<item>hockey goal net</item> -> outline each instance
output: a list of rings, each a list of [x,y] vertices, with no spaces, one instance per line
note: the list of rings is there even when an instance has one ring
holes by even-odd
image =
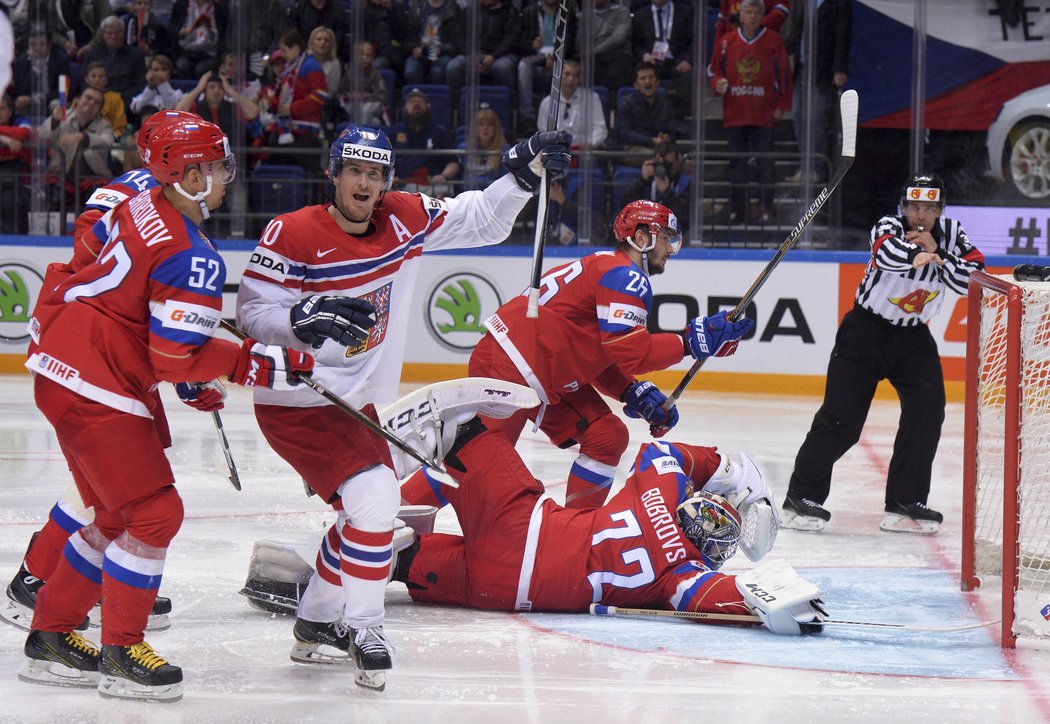
[[[1019,641],[1036,643],[1042,648],[1050,645],[1050,282],[1015,282],[1011,277],[976,272],[969,285],[963,519],[962,582],[965,591],[976,587],[988,576],[1000,577],[1002,589],[1002,645],[1012,647]]]

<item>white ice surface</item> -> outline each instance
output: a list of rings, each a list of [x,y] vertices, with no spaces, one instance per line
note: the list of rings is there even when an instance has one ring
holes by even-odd
[[[442,722],[624,722],[629,724],[715,721],[791,723],[855,721],[996,722],[1050,722],[1050,652],[1000,650],[997,627],[959,633],[928,633],[838,628],[804,639],[682,621],[596,618],[585,615],[507,614],[415,605],[399,583],[389,586],[386,629],[399,651],[383,694],[355,687],[351,671],[307,669],[290,663],[291,620],[254,611],[239,594],[254,539],[316,540],[334,515],[314,498],[306,499],[299,479],[265,444],[251,414],[249,394],[234,388],[222,414],[245,489],[238,494],[227,484],[211,419],[179,404],[168,387],[165,396],[176,443],[170,452],[187,517],[169,552],[162,592],[174,600],[173,628],[148,637],[157,650],[185,670],[185,698],[177,704],[154,704],[103,700],[93,691],[42,687],[16,680],[25,633],[0,623],[0,722]],[[834,518],[821,535],[782,531],[774,552],[821,586],[832,617],[944,627],[998,618],[995,586],[964,595],[958,586],[962,431],[962,405],[950,405],[935,469],[931,506],[945,513],[946,523],[937,537],[898,536],[879,532],[885,472],[899,412],[895,403],[875,403],[862,442],[839,463],[828,507]],[[33,406],[29,377],[0,378],[0,583],[15,573],[26,544],[70,479],[49,426]],[[688,393],[679,404],[683,420],[668,438],[745,450],[760,464],[779,499],[819,399],[742,396]],[[528,433],[518,447],[536,475],[546,481],[562,481],[573,456]],[[620,470],[621,481],[637,444],[647,439],[645,425],[631,420],[632,448]],[[454,515],[447,509],[438,518],[438,530],[456,531]],[[556,500],[565,496],[561,482],[548,485]],[[726,569],[751,565],[739,554]]]

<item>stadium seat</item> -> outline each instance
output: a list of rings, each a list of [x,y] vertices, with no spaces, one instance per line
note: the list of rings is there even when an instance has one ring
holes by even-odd
[[[447,128],[452,126],[452,119],[451,96],[448,84],[426,84],[406,85],[402,87],[401,100],[401,107],[397,109],[396,118],[403,121],[403,114],[404,100],[411,91],[418,90],[426,94],[430,107],[430,114],[431,122],[437,125],[441,125]]]
[[[512,96],[511,89],[505,86],[495,85],[491,86],[477,86],[478,108],[483,108],[486,104],[495,111],[503,126],[504,133],[510,135],[513,129],[512,122]],[[468,103],[470,95],[467,88],[461,92],[460,113],[460,122],[464,125],[469,124],[473,113],[468,112]]]
[[[593,167],[590,172],[591,178],[591,206],[594,211],[602,212],[605,192],[603,169]],[[583,175],[579,169],[569,169],[565,184],[566,199],[573,199],[582,185]]]
[[[383,79],[386,89],[387,97],[385,103],[392,113],[396,110],[395,95],[395,89],[397,78],[395,71],[391,69],[377,69]]]
[[[612,198],[613,206],[612,210],[614,214],[618,213],[624,204],[624,197],[627,190],[641,175],[641,171],[639,167],[625,166],[616,166],[613,171],[612,184]]]
[[[251,211],[258,213],[264,212],[271,216],[296,210],[306,205],[305,171],[300,165],[259,164],[250,175],[249,192]]]

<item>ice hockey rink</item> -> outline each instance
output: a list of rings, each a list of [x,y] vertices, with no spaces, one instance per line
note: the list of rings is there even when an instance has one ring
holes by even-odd
[[[315,543],[334,515],[315,498],[307,499],[297,476],[267,447],[256,427],[247,391],[234,388],[222,414],[244,486],[239,494],[229,485],[211,417],[179,404],[170,387],[164,390],[175,442],[169,453],[186,506],[186,519],[170,550],[161,592],[173,600],[173,626],[148,638],[157,650],[185,670],[185,698],[174,705],[102,700],[95,691],[29,685],[17,679],[25,633],[0,623],[0,722],[457,722],[631,722],[713,721],[799,723],[864,721],[981,722],[1050,722],[1050,652],[1001,650],[996,626],[952,633],[836,627],[806,638],[776,636],[764,629],[721,627],[670,619],[598,618],[587,615],[494,613],[413,604],[401,583],[388,587],[386,629],[397,648],[395,665],[381,694],[354,686],[352,670],[304,668],[289,661],[292,619],[254,611],[239,594],[254,540],[266,537]],[[838,464],[829,507],[834,517],[823,534],[782,531],[771,557],[783,558],[820,586],[832,618],[938,627],[963,626],[999,618],[995,585],[973,595],[959,590],[962,406],[950,404],[929,502],[947,517],[940,534],[929,538],[880,533],[884,478],[898,414],[896,402],[876,402],[861,442]],[[0,578],[5,586],[18,567],[28,539],[71,480],[50,428],[33,404],[29,376],[0,376]],[[820,400],[809,397],[746,396],[690,391],[679,403],[682,421],[668,438],[746,451],[760,464],[780,502],[793,460]],[[539,435],[527,434],[518,446],[526,461],[559,501],[564,496],[562,480],[574,454],[556,449]],[[632,451],[619,471],[621,482],[638,443],[646,441],[647,427],[632,421]],[[449,508],[438,516],[438,531],[458,530]],[[726,566],[731,571],[752,565],[740,554]],[[121,455],[121,441],[113,440],[113,454]]]

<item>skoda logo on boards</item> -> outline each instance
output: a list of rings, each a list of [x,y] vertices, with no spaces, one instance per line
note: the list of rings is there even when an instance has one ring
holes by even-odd
[[[31,317],[33,308],[42,288],[43,278],[35,268],[16,262],[0,262],[0,343],[25,343],[30,339],[27,327]]]
[[[485,333],[484,320],[496,311],[502,302],[501,295],[493,283],[481,275],[471,272],[458,272],[444,277],[434,285],[427,298],[426,317],[428,329],[434,338],[443,346],[453,351],[470,353]]]

